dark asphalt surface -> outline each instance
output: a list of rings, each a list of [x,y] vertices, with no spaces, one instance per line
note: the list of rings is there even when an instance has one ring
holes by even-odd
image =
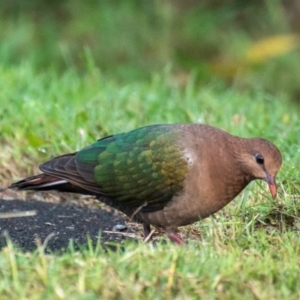
[[[74,242],[75,249],[80,249],[81,245],[86,245],[88,235],[91,239],[93,244],[96,245],[99,237],[99,233],[101,230],[101,244],[108,244],[111,242],[120,243],[128,238],[128,232],[134,233],[134,229],[125,229],[125,233],[112,230],[118,224],[125,225],[125,221],[122,217],[100,209],[95,210],[73,205],[56,204],[39,201],[5,200],[0,200],[0,248],[6,246],[7,242],[7,236],[24,251],[34,251],[37,247],[37,240],[39,239],[41,244],[46,242],[46,250],[55,251],[64,251],[68,246],[72,238]],[[36,211],[36,215],[23,217],[13,217],[5,216],[4,213],[16,213],[25,211]]]

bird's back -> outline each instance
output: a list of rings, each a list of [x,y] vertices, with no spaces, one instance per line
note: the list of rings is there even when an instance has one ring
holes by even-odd
[[[152,125],[135,130],[106,137],[87,147],[70,157],[66,156],[58,157],[39,166],[43,172],[66,179],[87,190],[92,191],[102,199],[109,198],[111,205],[115,204],[125,206],[131,209],[139,209],[144,212],[156,211],[162,209],[175,195],[183,190],[185,178],[188,171],[188,162],[184,154],[184,146],[180,142],[186,133],[185,125]]]

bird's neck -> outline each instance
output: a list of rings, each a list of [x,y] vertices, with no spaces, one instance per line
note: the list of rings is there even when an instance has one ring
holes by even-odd
[[[226,173],[218,171],[216,175],[216,182],[219,182],[220,185],[219,190],[224,196],[224,201],[226,204],[234,198],[253,180],[245,168],[241,165],[241,161],[238,156],[237,145],[233,139],[230,143],[225,143],[218,148],[216,155],[220,156],[219,157],[219,170],[226,170]],[[238,147],[244,147],[242,146],[239,139]]]

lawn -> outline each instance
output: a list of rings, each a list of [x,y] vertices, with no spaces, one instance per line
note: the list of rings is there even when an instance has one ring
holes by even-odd
[[[197,298],[202,297],[228,299],[242,297],[252,299],[292,299],[298,296],[297,288],[300,241],[298,232],[299,228],[298,177],[297,163],[300,154],[298,150],[299,126],[296,109],[284,99],[277,98],[261,91],[249,91],[237,92],[218,83],[199,89],[191,77],[185,88],[177,87],[168,74],[157,74],[148,82],[142,83],[118,84],[106,78],[95,69],[81,77],[73,71],[66,71],[61,77],[54,73],[36,74],[27,63],[18,67],[0,69],[2,114],[0,124],[2,129],[1,146],[1,163],[2,183],[5,187],[11,182],[36,171],[39,162],[58,154],[76,150],[107,134],[127,130],[153,123],[201,122],[217,126],[234,134],[247,137],[262,136],[271,140],[281,149],[285,161],[278,176],[279,194],[276,200],[271,200],[266,187],[263,183],[253,183],[234,201],[214,216],[183,230],[188,237],[191,231],[197,231],[187,247],[178,247],[168,243],[148,244],[129,242],[116,252],[105,252],[100,246],[96,249],[91,246],[80,252],[72,251],[72,247],[65,253],[45,255],[40,248],[34,253],[24,253],[11,245],[1,250],[0,256],[1,264],[0,273],[1,279],[0,294],[8,298],[76,298],[89,299],[97,296],[107,299],[136,299]]]
[[[277,86],[278,92],[274,93],[270,79],[259,74],[259,83],[253,79],[253,73],[246,75],[244,83],[249,79],[248,85],[213,77],[204,83],[200,81],[198,71],[184,72],[184,84],[175,71],[168,66],[152,73],[144,80],[121,80],[111,72],[107,73],[99,67],[92,54],[86,51],[82,71],[69,64],[64,70],[49,67],[37,68],[31,58],[0,65],[0,184],[4,189],[12,182],[37,172],[39,163],[59,154],[76,151],[103,136],[133,129],[141,126],[160,123],[205,123],[221,128],[235,135],[246,137],[260,136],[271,140],[282,152],[283,164],[277,178],[278,194],[276,201],[270,197],[267,186],[261,182],[253,182],[229,205],[215,215],[181,230],[189,241],[187,246],[182,247],[171,244],[163,235],[153,244],[145,244],[141,241],[128,241],[113,251],[89,243],[81,246],[82,251],[75,251],[71,241],[67,251],[47,254],[41,245],[33,252],[24,252],[8,240],[7,247],[0,249],[0,294],[2,299],[299,299],[300,218],[299,185],[300,138],[299,107],[294,100],[296,84]],[[285,67],[298,63],[299,53],[278,59],[282,75]],[[0,56],[4,57],[5,45],[9,48],[9,44],[0,46]],[[73,196],[69,195],[63,200],[74,202]],[[25,200],[27,194],[21,193],[17,196]],[[132,65],[127,71],[132,72]]]

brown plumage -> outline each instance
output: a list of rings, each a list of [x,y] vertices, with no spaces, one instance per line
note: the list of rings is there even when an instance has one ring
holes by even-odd
[[[184,243],[177,232],[177,228],[207,217],[221,209],[238,195],[252,180],[261,179],[267,182],[272,196],[276,198],[276,188],[275,177],[281,166],[282,159],[279,149],[270,142],[261,138],[242,138],[231,135],[219,129],[206,125],[192,124],[176,125],[153,125],[125,133],[114,135],[101,139],[94,144],[83,149],[78,152],[57,157],[41,165],[42,174],[25,179],[11,185],[11,188],[41,190],[55,189],[64,192],[70,192],[93,195],[103,202],[122,211],[134,220],[143,223],[146,238],[150,232],[150,224],[164,229],[171,240],[177,243]]]

